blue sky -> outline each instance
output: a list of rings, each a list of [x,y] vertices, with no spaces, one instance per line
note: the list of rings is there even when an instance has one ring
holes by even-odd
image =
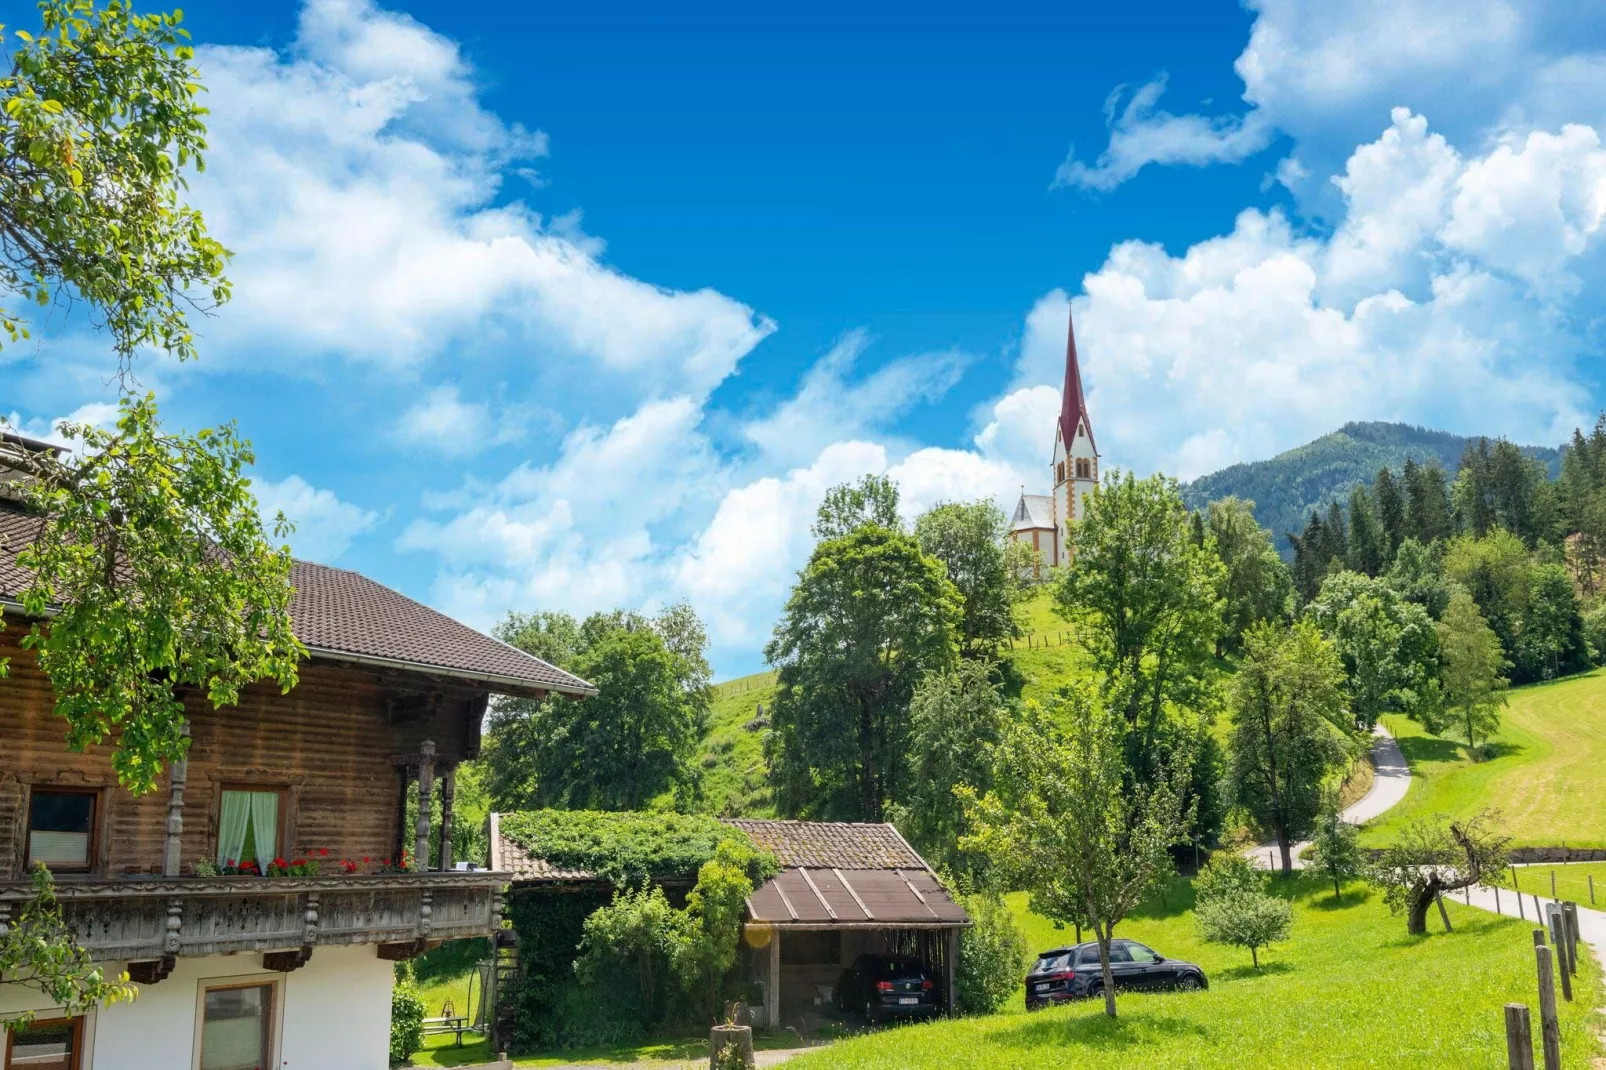
[[[1107,463],[1188,477],[1298,444],[1352,419],[1394,419],[1553,444],[1601,405],[1602,222],[1606,217],[1606,15],[1588,5],[1426,0],[1272,0],[1235,4],[995,5],[950,13],[927,5],[568,5],[397,3],[339,0],[247,5],[211,1],[184,5],[212,106],[212,154],[191,195],[234,256],[235,300],[200,326],[202,359],[180,368],[153,354],[139,368],[172,420],[193,428],[233,418],[258,447],[261,497],[297,521],[297,553],[363,571],[483,628],[509,609],[595,609],[689,600],[709,622],[720,672],[751,671],[808,544],[807,521],[826,486],[874,469],[899,478],[910,512],[935,502],[1045,488],[1068,300],[1074,300],[1092,416]],[[48,319],[30,343],[0,351],[0,414],[37,433],[59,418],[105,419],[110,365],[104,341],[76,322]],[[3,2],[0,20],[30,26],[31,6]]]

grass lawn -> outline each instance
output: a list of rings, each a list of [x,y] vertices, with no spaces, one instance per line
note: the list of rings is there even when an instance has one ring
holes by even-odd
[[[1201,963],[1211,978],[1207,992],[1121,995],[1119,1019],[1107,1020],[1100,1004],[1083,1003],[1026,1015],[1018,993],[1005,1014],[911,1026],[850,1040],[787,1064],[800,1070],[871,1070],[930,1067],[999,1070],[1048,1066],[1293,1068],[1318,1067],[1505,1067],[1502,1004],[1513,999],[1535,1005],[1530,925],[1451,904],[1455,933],[1408,938],[1403,919],[1390,916],[1373,892],[1352,885],[1341,904],[1314,883],[1298,877],[1282,889],[1297,905],[1293,940],[1262,955],[1263,969],[1254,971],[1245,952],[1201,944],[1193,931],[1189,885],[1174,883],[1168,902],[1123,925],[1120,934],[1149,943],[1164,954]],[[1581,966],[1579,1000],[1563,1007],[1564,1066],[1585,1066],[1597,1052],[1592,1010],[1602,998],[1599,970],[1592,960]],[[1033,950],[1073,941],[1073,935],[1029,914],[1024,920]],[[1023,896],[1011,904],[1024,912]]]
[[[531,1055],[514,1059],[514,1065],[521,1067],[549,1067],[585,1063],[629,1065],[641,1070],[655,1070],[699,1064],[705,1068],[710,1054],[706,1034],[653,1039],[640,1045],[601,1047],[569,1050],[557,1053]],[[485,1040],[471,1042],[466,1038],[462,1048],[454,1047],[452,1037],[432,1038],[425,1050],[413,1056],[413,1065],[419,1067],[444,1067],[469,1066],[490,1061],[494,1056]],[[760,1049],[793,1046],[797,1040],[789,1034],[755,1038],[755,1046]]]
[[[1362,831],[1362,842],[1373,847],[1389,842],[1406,822],[1433,814],[1468,815],[1486,806],[1500,809],[1515,846],[1553,846],[1606,847],[1606,670],[1512,690],[1501,733],[1494,739],[1494,757],[1472,763],[1463,744],[1426,733],[1418,724],[1400,716],[1385,716],[1385,722],[1396,734],[1414,775],[1406,800]]]
[[[1515,867],[1519,887],[1522,892],[1536,894],[1545,899],[1551,898],[1551,876],[1555,877],[1555,897],[1564,901],[1571,900],[1582,906],[1606,910],[1606,862],[1554,864],[1546,863]],[[1593,881],[1595,899],[1592,903],[1590,893],[1590,877]]]

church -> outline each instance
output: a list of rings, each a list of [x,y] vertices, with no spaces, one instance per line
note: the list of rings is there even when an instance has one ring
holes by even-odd
[[[1011,521],[1010,539],[1033,546],[1037,559],[1033,578],[1041,578],[1046,570],[1069,564],[1071,557],[1070,536],[1072,525],[1085,514],[1085,497],[1096,487],[1099,477],[1099,457],[1085,401],[1074,335],[1074,326],[1069,320],[1065,372],[1061,409],[1056,425],[1050,470],[1054,479],[1052,495],[1022,493]]]

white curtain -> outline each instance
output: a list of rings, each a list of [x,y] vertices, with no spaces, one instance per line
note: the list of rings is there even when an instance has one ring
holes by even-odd
[[[241,857],[251,816],[251,793],[235,791],[224,791],[222,795],[218,844],[217,864],[223,866],[232,861],[242,863],[246,860]]]
[[[249,795],[254,844],[259,867],[263,869],[275,858],[277,841],[278,794],[271,792],[254,792]]]

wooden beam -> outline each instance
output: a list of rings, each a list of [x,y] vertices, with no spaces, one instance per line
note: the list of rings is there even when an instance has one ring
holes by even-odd
[[[130,980],[140,985],[155,985],[168,977],[174,968],[176,959],[174,955],[164,955],[161,959],[132,962],[127,964],[127,970]]]
[[[264,969],[277,972],[288,973],[298,969],[310,961],[314,949],[308,945],[297,949],[264,953],[262,963]]]
[[[451,870],[453,865],[452,845],[453,823],[453,811],[455,795],[455,766],[449,765],[443,769],[441,780],[442,817],[441,828],[439,862],[438,869],[444,872]]]
[[[429,868],[429,837],[434,770],[435,744],[430,740],[425,740],[421,745],[421,754],[418,770],[418,786],[419,806],[415,829],[415,839],[413,856],[415,869],[426,872]]]
[[[377,955],[379,959],[392,962],[410,960],[427,951],[428,940],[416,939],[411,941],[397,942],[379,944],[377,948]]]

